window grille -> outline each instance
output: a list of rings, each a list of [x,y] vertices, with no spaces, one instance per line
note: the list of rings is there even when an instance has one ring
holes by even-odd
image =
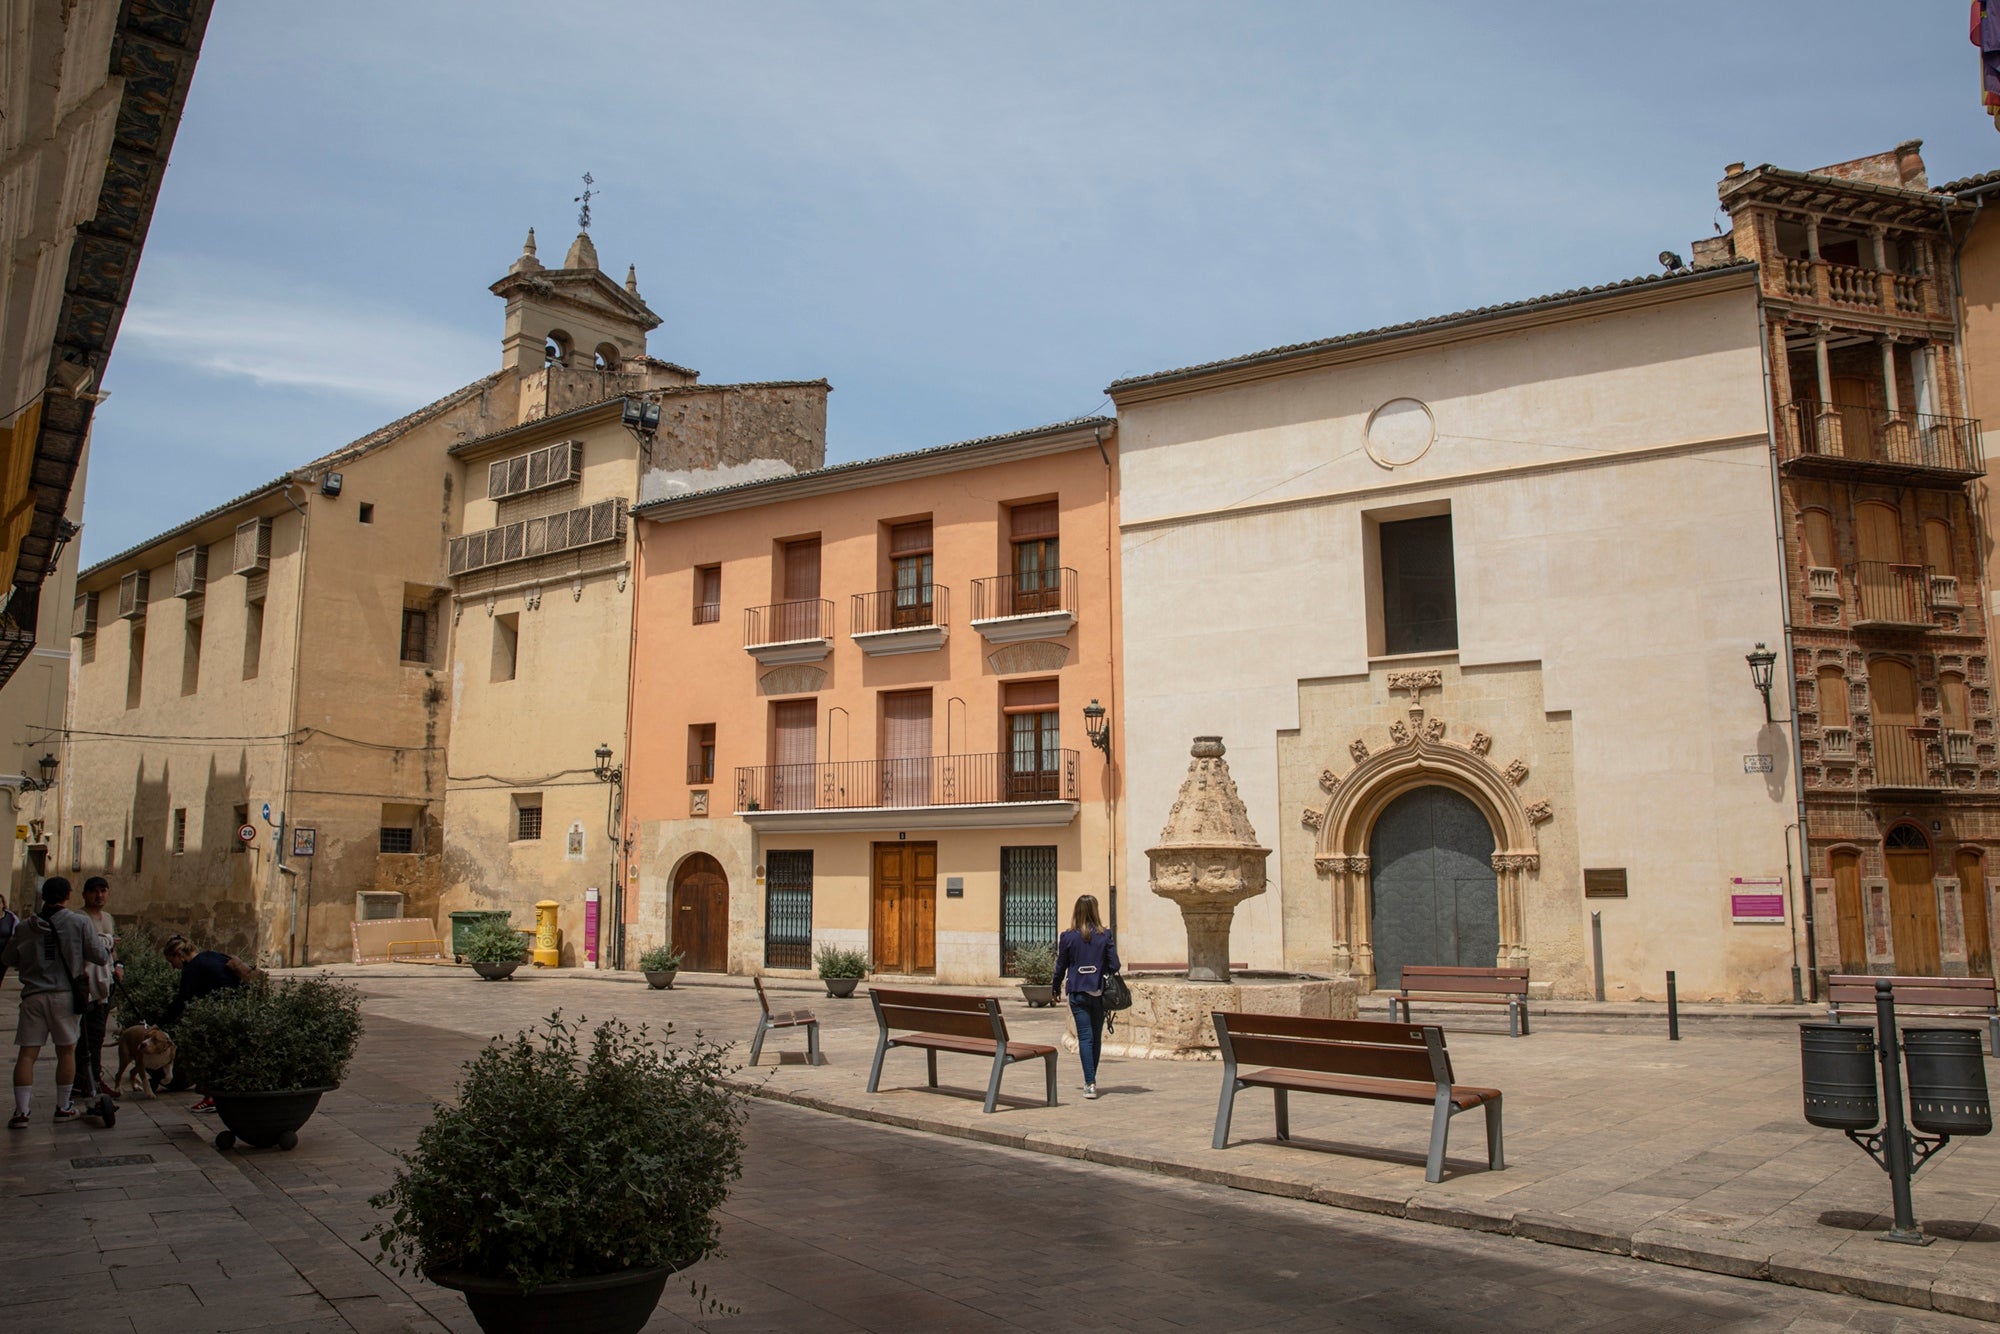
[[[1001,851],[1000,930],[1000,975],[1015,976],[1015,951],[1034,944],[1054,944],[1058,935],[1057,847],[1053,846],[1002,847]]]
[[[384,854],[409,854],[414,852],[414,829],[404,827],[381,827],[379,831],[379,851]]]
[[[811,964],[813,853],[809,850],[777,850],[766,854],[765,967],[808,968]]]
[[[425,610],[405,608],[402,618],[401,657],[404,662],[421,663],[428,661],[428,614]]]
[[[532,804],[521,804],[517,806],[516,841],[528,841],[539,840],[542,836],[542,808],[538,799]]]

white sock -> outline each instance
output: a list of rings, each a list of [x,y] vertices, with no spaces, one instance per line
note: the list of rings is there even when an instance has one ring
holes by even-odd
[[[66,1085],[59,1088],[57,1094],[57,1100],[58,1110],[65,1112],[71,1110],[72,1100],[72,1088]]]
[[[19,1115],[25,1116],[29,1114],[32,1091],[32,1086],[15,1086],[13,1090],[16,1112]]]

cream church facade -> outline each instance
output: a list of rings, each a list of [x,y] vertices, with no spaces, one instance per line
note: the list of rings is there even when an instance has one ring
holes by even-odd
[[[1170,807],[1190,736],[1219,734],[1269,860],[1269,892],[1239,907],[1231,957],[1253,968],[1353,975],[1366,987],[1394,986],[1405,963],[1528,966],[1536,996],[1592,995],[1591,913],[1600,913],[1607,998],[1659,997],[1671,968],[1687,997],[1787,999],[1802,932],[1786,849],[1798,807],[1790,733],[1767,720],[1744,657],[1786,635],[1754,266],[1726,263],[1114,383],[1123,446],[1121,517],[1128,819],[1123,916],[1127,957],[1176,960],[1185,946],[1174,906],[1145,892],[1147,836]]]

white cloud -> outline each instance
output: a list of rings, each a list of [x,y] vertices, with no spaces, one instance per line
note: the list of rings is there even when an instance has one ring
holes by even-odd
[[[150,357],[218,378],[247,380],[266,387],[302,389],[404,409],[492,370],[498,354],[490,338],[339,292],[312,289],[280,277],[230,268],[226,277],[200,262],[149,255],[153,281],[142,285],[120,326],[119,343]]]

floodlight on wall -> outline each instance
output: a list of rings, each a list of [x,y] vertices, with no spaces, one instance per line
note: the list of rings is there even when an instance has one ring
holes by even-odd
[[[624,401],[621,420],[624,426],[647,438],[657,433],[661,420],[661,405],[654,400],[628,398]]]
[[[1767,723],[1774,721],[1771,711],[1771,693],[1773,686],[1774,665],[1778,654],[1766,648],[1764,642],[1758,642],[1754,651],[1746,656],[1754,685],[1763,698]]]
[[[319,483],[319,487],[321,494],[330,498],[337,498],[341,493],[344,479],[342,474],[338,472],[331,472],[322,476]]]
[[[1677,254],[1669,250],[1664,250],[1657,255],[1657,260],[1667,272],[1671,273],[1677,271],[1683,267],[1683,259]]]

